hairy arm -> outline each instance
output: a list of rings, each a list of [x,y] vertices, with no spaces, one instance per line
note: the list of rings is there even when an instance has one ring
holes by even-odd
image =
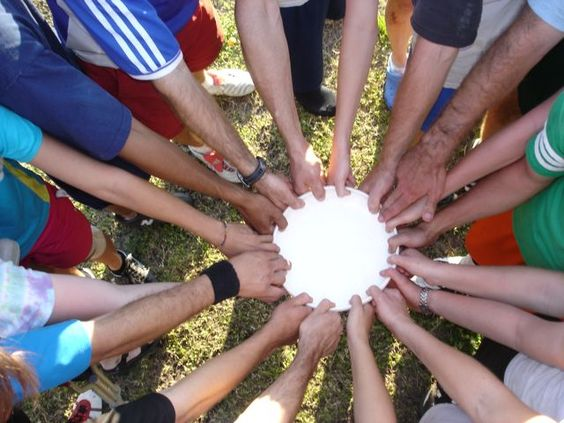
[[[91,336],[92,348],[91,362],[96,363],[103,359],[121,354],[150,341],[157,338],[190,318],[212,304],[214,300],[214,293],[211,282],[207,276],[201,276],[191,282],[182,284],[175,288],[166,290],[160,293],[140,299],[112,312],[85,323],[85,325]]]

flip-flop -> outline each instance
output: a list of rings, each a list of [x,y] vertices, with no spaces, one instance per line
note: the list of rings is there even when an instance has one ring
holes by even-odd
[[[137,363],[142,359],[153,353],[157,348],[161,346],[161,339],[146,344],[120,356],[115,366],[108,367],[106,368],[101,362],[100,364],[105,373],[112,375],[124,375]],[[135,354],[138,350],[139,352]]]

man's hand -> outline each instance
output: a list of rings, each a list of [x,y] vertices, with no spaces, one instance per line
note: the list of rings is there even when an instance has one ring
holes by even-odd
[[[300,326],[299,333],[298,354],[303,354],[311,358],[316,362],[323,357],[333,353],[337,346],[342,332],[342,322],[338,313],[329,310],[336,305],[328,300],[324,299],[308,317],[304,320]]]
[[[278,253],[279,247],[273,244],[273,237],[270,235],[259,235],[246,225],[237,223],[229,223],[226,228],[225,241],[223,247],[218,247],[226,256],[231,257],[245,252],[254,251],[265,251]]]
[[[373,298],[372,304],[374,307],[378,319],[389,329],[393,331],[393,327],[402,323],[411,322],[406,302],[399,290],[392,288],[388,288],[381,290],[375,286],[373,286],[368,289],[367,293]]]
[[[330,164],[327,173],[327,183],[334,186],[338,196],[342,197],[351,193],[345,187],[352,187],[356,186],[356,179],[355,179],[350,166],[350,157],[347,153],[341,155],[333,152],[330,159]]]
[[[249,192],[244,201],[237,205],[237,209],[245,221],[259,233],[264,235],[273,233],[274,227],[277,226],[281,229],[285,229],[287,226],[287,221],[284,217],[281,210],[277,207],[266,197],[261,194]]]
[[[288,207],[296,209],[300,208],[304,206],[303,200],[299,199],[292,190],[291,183],[284,177],[267,170],[265,174],[254,186],[259,192],[269,198],[279,209],[283,211]]]
[[[428,245],[435,240],[439,234],[435,232],[432,224],[423,222],[416,226],[400,230],[398,234],[392,237],[388,241],[389,246],[388,250],[391,254],[397,251],[399,247],[419,248]]]
[[[270,319],[264,328],[273,331],[276,335],[277,346],[287,345],[295,343],[298,338],[299,329],[300,325],[306,317],[310,315],[313,309],[306,305],[313,300],[308,294],[303,293],[282,303],[274,310]]]
[[[368,205],[369,209],[372,213],[376,213],[380,210],[380,206],[384,197],[389,193],[392,188],[395,180],[396,167],[388,165],[384,163],[380,163],[374,167],[361,184],[360,189],[369,195]]]
[[[374,309],[371,304],[362,304],[360,297],[358,295],[354,295],[350,300],[351,308],[348,315],[346,327],[347,329],[347,334],[349,345],[357,342],[368,343],[370,331],[372,327],[374,319]]]
[[[230,259],[231,264],[233,265],[240,281],[240,289],[239,296],[249,298],[255,298],[265,302],[271,303],[277,300],[287,292],[282,288],[287,272],[290,268],[290,263],[277,253],[267,252],[249,252],[237,256]]]
[[[415,202],[426,195],[427,199],[422,217],[424,221],[430,222],[433,218],[437,204],[443,194],[446,178],[446,172],[444,164],[441,159],[436,157],[431,149],[426,147],[425,143],[420,142],[403,156],[398,166],[396,174],[397,186],[383,204],[381,212],[381,219],[387,222]]]
[[[325,197],[325,193],[324,186],[326,182],[321,161],[316,155],[311,145],[307,144],[306,150],[297,155],[290,155],[290,165],[291,177],[296,194],[301,195],[307,192],[311,191],[317,200],[322,201]]]

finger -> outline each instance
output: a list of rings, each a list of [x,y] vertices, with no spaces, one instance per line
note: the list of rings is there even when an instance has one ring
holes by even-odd
[[[321,180],[317,180],[311,187],[314,197],[319,201],[323,201],[325,198],[325,190]]]
[[[327,299],[323,299],[315,309],[312,314],[318,315],[321,314],[325,313],[335,306],[335,304]]]
[[[360,306],[362,305],[362,303],[359,295],[356,294],[352,296],[349,302],[351,306],[351,309],[355,309]]]
[[[265,251],[277,253],[281,250],[280,249],[278,246],[278,245],[271,243],[262,243],[258,245],[262,251]]]
[[[280,230],[284,230],[287,227],[288,223],[286,219],[282,213],[280,212],[279,212],[272,216],[272,221]]]
[[[428,195],[427,199],[422,216],[422,219],[426,222],[431,222],[433,218],[435,213],[436,205],[436,201]]]
[[[294,209],[298,209],[303,207],[305,204],[305,202],[292,193],[290,189],[289,188],[286,194],[286,199],[285,201],[288,206]]]
[[[356,178],[350,173],[345,182],[346,186],[351,187],[355,187],[356,185]]]
[[[273,286],[271,286],[267,291],[267,297],[265,300],[265,302],[271,303],[276,301],[286,294],[285,290],[279,287]]]
[[[404,275],[396,269],[392,268],[390,268],[385,270],[385,273],[387,277],[389,277],[396,282],[397,285],[405,284],[405,283],[409,284],[413,283]]]
[[[304,292],[296,296],[289,300],[287,301],[289,302],[293,305],[298,306],[304,306],[310,303],[310,302],[314,300],[308,294]]]
[[[282,287],[285,282],[287,273],[286,271],[279,271],[274,273],[273,278],[272,276],[271,284],[275,286]]]
[[[278,256],[276,258],[272,260],[271,267],[272,265],[272,270],[276,272],[279,271],[286,271],[290,269],[291,267],[291,263],[280,255],[276,255]]]
[[[371,296],[374,302],[377,302],[380,297],[381,297],[382,293],[382,291],[377,287],[373,285],[374,286],[369,287],[367,291],[366,290],[367,294]]]
[[[422,217],[423,212],[419,206],[419,202],[412,205],[390,220],[386,221],[386,230],[390,231],[399,226],[407,224],[415,221]]]
[[[370,191],[369,196],[368,205],[369,209],[373,214],[377,213],[380,209],[382,198],[387,192],[385,188],[378,184]]]
[[[334,186],[338,197],[343,197],[346,195],[347,195],[348,190],[345,189],[345,187],[344,183],[337,182]]]
[[[381,215],[384,221],[387,221],[395,217],[414,202],[419,199],[412,196],[402,193],[397,187],[392,194],[387,199],[384,203],[381,211]]]
[[[391,237],[388,241],[389,246],[388,251],[391,254],[396,253],[398,249],[402,246],[409,247],[415,247],[415,246],[411,239],[409,231],[405,231]]]

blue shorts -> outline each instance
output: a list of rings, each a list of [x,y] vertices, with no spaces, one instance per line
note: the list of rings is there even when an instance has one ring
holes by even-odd
[[[440,115],[445,106],[449,103],[454,94],[456,93],[456,89],[448,88],[442,88],[442,89],[436,101],[429,112],[426,118],[421,127],[422,132],[427,132]]]
[[[45,28],[38,24],[22,0],[0,0],[0,103],[34,123],[46,132],[68,145],[84,152],[95,159],[106,161],[123,168],[123,161],[111,162],[123,148],[131,129],[132,117],[128,109],[80,71],[72,62],[73,57],[58,43],[52,32],[47,33]],[[70,195],[82,201],[91,196],[80,196],[74,189],[64,186]],[[133,169],[136,175],[145,177],[145,173],[127,163],[126,170]],[[105,203],[100,201],[98,205],[83,201],[96,208]]]
[[[45,391],[66,382],[79,375],[89,367],[92,353],[91,348],[91,341],[81,321],[71,320],[47,326],[0,340],[0,344],[7,352],[24,351],[26,363],[33,369],[37,377],[39,393]],[[18,383],[14,383],[14,389],[18,399],[22,399],[22,390]]]

